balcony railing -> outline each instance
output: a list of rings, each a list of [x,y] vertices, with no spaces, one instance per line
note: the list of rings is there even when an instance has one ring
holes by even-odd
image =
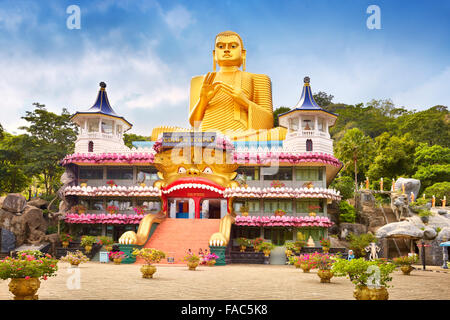
[[[321,137],[330,138],[330,137],[329,133],[321,131],[315,130],[300,130],[296,131],[291,131],[288,133],[288,137],[294,137],[298,136],[307,137],[319,136]]]

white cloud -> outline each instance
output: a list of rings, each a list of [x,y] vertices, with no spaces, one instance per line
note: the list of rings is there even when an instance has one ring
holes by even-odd
[[[193,18],[191,13],[184,6],[178,5],[168,11],[161,13],[164,20],[171,30],[176,33],[180,32],[191,24],[195,23],[195,19]]]
[[[1,112],[0,122],[9,132],[16,131],[21,116],[25,115],[25,110],[33,110],[32,102],[38,102],[46,104],[48,110],[59,113],[63,107],[67,107],[71,113],[88,109],[94,102],[99,88],[98,83],[104,80],[107,84],[107,90],[110,102],[117,113],[123,116],[132,123],[138,119],[133,119],[131,109],[138,108],[142,110],[150,110],[168,106],[179,108],[182,113],[188,109],[189,79],[183,79],[157,56],[150,47],[137,52],[132,50],[100,49],[89,43],[81,56],[43,58],[32,54],[27,50],[18,50],[19,54],[13,54],[6,52],[0,53],[0,69],[2,73],[0,80]],[[162,119],[148,119],[147,124],[153,126],[163,125]],[[140,132],[145,128],[136,128],[135,132]]]

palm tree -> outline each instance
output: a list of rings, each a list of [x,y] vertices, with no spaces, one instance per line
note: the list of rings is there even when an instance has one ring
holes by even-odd
[[[365,135],[359,128],[354,128],[347,131],[341,140],[338,141],[336,148],[336,152],[337,156],[344,164],[345,168],[349,168],[353,164],[354,168],[355,190],[356,192],[358,190],[358,186],[357,175],[358,171],[357,167],[358,161],[360,161],[364,156],[368,156],[372,146],[370,137]]]

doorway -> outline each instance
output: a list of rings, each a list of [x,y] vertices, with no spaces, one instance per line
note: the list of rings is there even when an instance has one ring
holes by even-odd
[[[227,211],[227,200],[221,199],[205,199],[201,201],[200,206],[201,218],[204,219],[219,219],[226,215]]]

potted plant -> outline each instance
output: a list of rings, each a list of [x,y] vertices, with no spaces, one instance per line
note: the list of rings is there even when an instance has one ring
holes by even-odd
[[[252,240],[251,241],[251,245],[252,243],[255,252],[259,252],[260,250],[259,245],[265,240],[262,238],[256,238]]]
[[[116,186],[117,188],[117,183],[116,185],[114,180],[108,180],[106,183],[107,185],[111,187]]]
[[[398,257],[393,259],[394,264],[395,264],[400,268],[404,275],[410,275],[410,274],[413,269],[412,264],[416,263],[418,261],[418,257],[416,253],[411,255]]]
[[[264,254],[265,257],[269,257],[272,249],[275,247],[272,243],[266,242],[262,242],[259,246],[260,250],[262,250]]]
[[[324,253],[328,253],[331,245],[331,243],[330,239],[326,238],[322,238],[320,241],[320,245],[322,246],[322,249]]]
[[[288,259],[292,256],[294,251],[295,251],[295,244],[292,242],[289,242],[285,243],[285,249],[286,247],[285,252],[286,256]]]
[[[187,254],[184,258],[185,262],[186,261],[189,268],[189,270],[194,271],[198,265],[200,260],[200,257],[192,253],[191,254]]]
[[[275,180],[271,183],[271,187],[274,188],[280,188],[285,187],[285,184],[279,181],[279,180]]]
[[[145,263],[140,269],[143,278],[153,278],[153,275],[156,271],[157,270],[153,263],[157,263],[161,261],[161,259],[165,258],[165,254],[163,251],[151,248],[144,248],[140,249],[134,249],[132,253],[134,255],[145,260]]]
[[[82,245],[85,249],[86,253],[90,253],[91,249],[92,251],[92,246],[95,242],[96,244],[97,238],[94,236],[90,236],[86,235],[81,237],[81,247]]]
[[[109,205],[108,207],[107,205],[106,211],[110,214],[114,214],[118,213],[119,209],[117,206],[113,205]]]
[[[319,253],[314,253],[310,254],[303,254],[298,257],[298,262],[299,268],[301,268],[302,269],[304,273],[309,273],[311,269],[313,269],[315,266],[316,265],[315,258],[318,254]]]
[[[218,260],[219,258],[216,254],[212,253],[208,253],[210,254],[205,255],[204,259],[205,259],[207,265],[210,266],[214,266],[216,262],[217,258]]]
[[[332,269],[335,275],[340,276],[348,276],[355,286],[354,295],[355,299],[360,300],[388,300],[389,295],[387,289],[389,287],[388,282],[392,280],[391,274],[397,266],[382,259],[378,259],[373,261],[368,261],[363,258],[349,260],[343,259],[338,259],[333,265]]]
[[[84,214],[86,213],[86,209],[87,209],[85,206],[81,204],[78,204],[74,206],[73,205],[72,210],[73,212],[82,215],[80,214]]]
[[[311,181],[307,182],[305,182],[302,186],[303,188],[307,188],[310,189],[314,187],[314,183]]]
[[[3,260],[0,260],[0,279],[4,280],[11,279],[9,286],[9,290],[14,296],[14,300],[37,300],[38,298],[37,292],[40,286],[40,280],[47,280],[47,278],[56,275],[58,260],[47,254],[44,255],[41,251],[26,250],[17,252],[16,257],[7,257]]]
[[[249,206],[245,205],[242,205],[240,208],[241,215],[244,216],[248,216]]]
[[[97,240],[97,244],[104,246],[105,250],[107,250],[109,253],[112,249],[112,246],[114,243],[113,239],[111,237],[105,236],[99,236]]]
[[[240,247],[240,252],[245,252],[246,248],[251,246],[251,242],[246,238],[242,237],[236,239],[237,242]]]
[[[318,269],[317,273],[320,278],[320,282],[323,283],[330,283],[330,280],[333,276],[332,266],[335,261],[332,255],[316,253],[318,254],[312,256],[311,259],[313,266],[312,268],[316,268]]]
[[[274,213],[275,216],[280,216],[280,217],[285,215],[286,213],[285,211],[281,209],[277,209]]]
[[[62,257],[60,260],[61,262],[65,262],[70,263],[72,267],[79,267],[77,266],[81,263],[88,262],[89,260],[89,258],[82,253],[82,252],[78,250],[74,253],[75,252],[67,252],[66,256]]]
[[[108,255],[110,259],[112,259],[114,263],[115,264],[119,265],[126,256],[124,252],[120,251],[110,251]]]
[[[308,207],[309,211],[310,210],[309,216],[316,216],[317,214],[317,212],[321,207],[317,205],[311,205],[309,206]]]
[[[80,186],[83,187],[87,187],[87,184],[88,180],[86,179],[79,179]]]
[[[420,209],[418,215],[419,216],[424,224],[428,224],[429,220],[429,217],[433,215],[433,214],[430,210],[426,209]]]
[[[73,242],[73,239],[71,235],[70,234],[66,234],[62,233],[64,234],[60,234],[60,240],[62,244],[63,249],[64,248],[68,248],[69,245],[72,240]]]
[[[294,243],[294,251],[298,254],[300,254],[302,248],[306,246],[306,241],[304,240],[296,240]]]
[[[133,208],[133,209],[137,215],[143,215],[145,212],[145,207],[143,206],[137,206]]]

